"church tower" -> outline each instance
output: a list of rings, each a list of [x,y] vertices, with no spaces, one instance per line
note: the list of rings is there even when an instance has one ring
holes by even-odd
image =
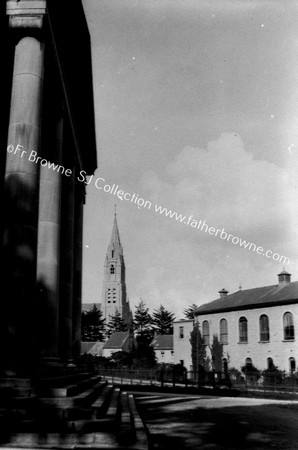
[[[117,217],[115,212],[112,232],[105,259],[104,268],[103,290],[102,294],[103,316],[106,320],[107,324],[110,320],[111,316],[114,316],[117,310],[119,312],[126,323],[129,323],[130,313],[129,304],[127,300],[125,278],[125,266],[122,246],[120,240],[119,232],[117,222]]]

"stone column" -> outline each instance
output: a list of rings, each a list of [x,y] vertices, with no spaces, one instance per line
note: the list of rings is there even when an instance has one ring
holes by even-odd
[[[62,182],[62,213],[60,250],[61,254],[60,285],[59,325],[59,357],[65,362],[72,363],[72,341],[73,337],[72,333],[73,317],[73,276],[74,254],[74,179],[75,175],[73,166],[68,165],[67,168],[72,169],[72,173],[70,177],[64,176]]]
[[[41,126],[41,113],[43,78],[44,45],[39,39],[39,30],[42,26],[42,16],[22,17],[15,15],[10,17],[10,26],[17,29],[18,39],[15,48],[14,69],[13,74],[5,178],[5,218],[3,242],[5,261],[5,282],[7,290],[6,304],[3,309],[6,340],[5,345],[4,358],[13,359],[19,363],[19,367],[30,366],[34,360],[35,314],[36,255],[37,241],[38,195],[38,165],[29,160],[31,150],[38,151],[40,146]]]
[[[59,312],[59,277],[60,255],[60,221],[61,199],[61,185],[63,176],[58,169],[54,170],[46,166],[41,166],[40,171],[39,217],[38,226],[37,276],[38,295],[37,293],[39,320],[39,348],[43,362],[47,362],[58,361],[58,330],[59,326],[58,322]],[[49,153],[49,157],[48,162],[57,165],[61,164],[62,148],[63,118],[56,123],[56,129],[50,130],[56,134],[56,140],[53,141],[53,147]]]
[[[73,301],[73,353],[74,361],[80,357],[81,347],[81,310],[82,298],[81,300],[82,292],[82,252],[83,230],[83,205],[85,193],[84,190],[84,184],[80,182],[76,181],[75,190],[75,209],[74,232],[74,250],[75,254],[74,267]]]

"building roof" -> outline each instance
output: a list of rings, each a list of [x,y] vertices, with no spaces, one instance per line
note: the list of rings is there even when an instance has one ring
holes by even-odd
[[[236,292],[200,306],[196,311],[196,315],[200,315],[212,313],[259,308],[266,306],[275,306],[285,304],[298,303],[298,282],[292,282],[288,284],[274,285],[244,290],[240,290]]]
[[[117,332],[113,333],[109,339],[105,343],[103,347],[103,349],[122,349],[126,342],[129,337],[129,333],[128,331],[125,331],[121,332]]]
[[[97,342],[81,342],[81,354],[90,354],[99,356],[102,352],[102,349],[104,344],[105,343],[96,341]]]
[[[180,323],[189,322],[193,322],[194,319],[186,319],[182,318],[184,319],[178,319],[174,320],[173,324],[174,323]]]
[[[88,312],[89,311],[93,309],[94,305],[96,305],[97,309],[101,310],[101,303],[83,303],[82,306],[82,311]]]
[[[155,350],[173,350],[173,335],[158,335],[152,340],[151,345],[152,346],[153,346]]]

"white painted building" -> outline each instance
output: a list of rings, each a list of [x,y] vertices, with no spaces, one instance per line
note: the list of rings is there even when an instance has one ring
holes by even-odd
[[[219,290],[220,298],[212,302],[205,304],[198,308],[196,319],[199,323],[200,329],[207,346],[212,344],[213,335],[217,335],[224,348],[224,362],[227,361],[229,368],[233,367],[239,369],[247,362],[252,362],[254,366],[261,370],[267,369],[272,363],[280,369],[288,372],[297,370],[298,352],[298,341],[297,336],[298,328],[298,282],[291,282],[291,274],[283,270],[278,276],[278,284],[269,286],[245,290],[241,290],[229,295],[225,289]],[[190,353],[186,346],[190,347],[189,340],[182,345],[181,338],[179,341],[179,324],[176,322],[176,331],[174,339],[174,345],[175,359],[186,359],[185,355]]]
[[[158,363],[171,364],[173,364],[174,359],[173,342],[173,335],[157,335],[152,341],[150,345],[154,348],[155,355]]]
[[[190,341],[190,334],[193,329],[194,320],[183,319],[174,321],[173,326],[173,338],[174,360],[174,364],[182,364],[188,371],[192,369],[191,346]]]

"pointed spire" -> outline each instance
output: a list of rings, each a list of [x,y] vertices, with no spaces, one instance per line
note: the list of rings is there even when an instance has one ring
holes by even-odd
[[[122,255],[123,252],[120,240],[120,238],[117,221],[116,210],[116,204],[115,207],[114,218],[112,232],[109,245],[108,246],[108,251],[107,249],[108,256],[109,258],[113,258],[117,259],[118,255]]]

